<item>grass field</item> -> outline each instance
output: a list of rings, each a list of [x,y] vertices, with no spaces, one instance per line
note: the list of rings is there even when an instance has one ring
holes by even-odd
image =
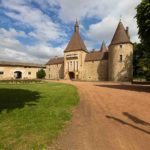
[[[71,119],[71,111],[73,106],[77,105],[79,99],[76,88],[70,85],[61,84],[57,83],[45,83],[43,84],[7,84],[9,85],[3,84],[0,85],[0,149],[9,150],[28,150],[32,149],[38,150],[42,150],[50,146],[52,142],[58,135],[64,126],[66,122]]]

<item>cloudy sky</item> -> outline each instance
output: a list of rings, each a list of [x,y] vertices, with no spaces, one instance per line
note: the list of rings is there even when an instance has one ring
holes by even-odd
[[[83,39],[89,51],[94,48],[99,50],[102,41],[105,41],[107,45],[109,45],[121,15],[124,26],[129,26],[131,38],[132,42],[138,42],[137,27],[136,21],[134,17],[136,13],[135,7],[140,3],[140,0],[85,0],[0,0],[0,60],[13,61],[31,62],[38,63],[46,63],[49,58],[57,56],[62,56],[65,48],[73,32],[75,19],[78,18],[79,23],[80,27],[80,32]]]

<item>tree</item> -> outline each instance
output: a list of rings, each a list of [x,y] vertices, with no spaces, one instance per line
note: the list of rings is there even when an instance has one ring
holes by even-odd
[[[150,0],[142,0],[142,1],[137,7],[137,12],[136,17],[139,30],[138,33],[142,43],[144,43],[144,44],[149,50],[150,46]]]
[[[141,40],[141,44],[137,47],[135,47],[142,51],[142,55],[140,59],[139,61],[138,59],[138,65],[143,72],[144,75],[146,80],[149,81],[150,81],[150,0],[142,0],[142,1],[137,7],[137,12],[136,17],[139,31],[138,32],[139,36]],[[138,49],[136,52],[140,53],[139,52]],[[142,46],[141,48],[140,45]]]
[[[143,78],[144,77],[144,73],[142,68],[144,68],[138,64],[140,63],[140,62],[143,57],[144,53],[144,49],[145,49],[143,45],[140,43],[134,43],[133,48],[133,76],[137,78]]]
[[[42,69],[38,71],[37,74],[37,78],[41,78],[39,79],[45,78],[46,74],[44,70],[45,69]]]

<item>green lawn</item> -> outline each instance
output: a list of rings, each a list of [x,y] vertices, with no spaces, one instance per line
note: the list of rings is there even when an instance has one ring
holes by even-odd
[[[0,84],[0,149],[9,150],[28,150],[32,149],[39,150],[45,149],[45,148],[50,146],[52,142],[58,135],[64,126],[66,122],[71,119],[71,111],[73,107],[78,104],[79,99],[76,88],[70,85],[55,83],[45,83],[43,84],[7,84],[9,85],[4,84]]]

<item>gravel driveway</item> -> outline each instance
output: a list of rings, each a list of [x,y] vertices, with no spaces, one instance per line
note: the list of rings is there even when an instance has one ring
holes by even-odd
[[[58,139],[58,146],[60,150],[150,150],[150,86],[139,86],[122,83],[96,82],[83,82],[65,81],[61,81],[63,82],[75,85],[78,89],[80,97],[80,103],[73,113],[73,117],[71,121],[68,126]]]

